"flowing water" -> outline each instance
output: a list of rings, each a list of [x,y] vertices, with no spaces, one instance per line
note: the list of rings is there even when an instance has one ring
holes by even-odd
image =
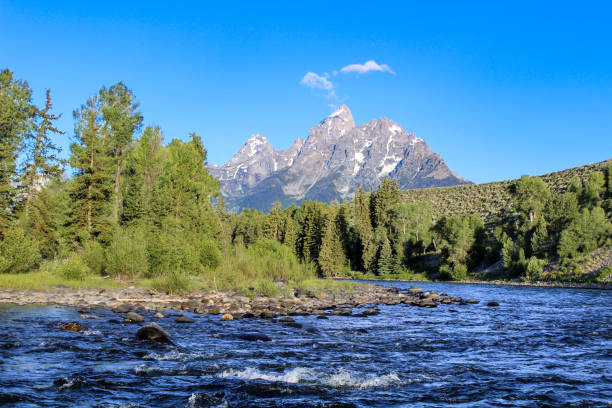
[[[325,321],[312,316],[294,317],[302,329],[254,318],[223,323],[218,316],[202,316],[192,324],[175,323],[172,317],[158,322],[172,334],[182,348],[139,341],[133,336],[139,325],[117,323],[117,315],[104,309],[96,310],[99,320],[80,320],[76,309],[47,306],[16,307],[8,305],[0,306],[0,406],[31,407],[62,406],[79,407],[228,407],[243,406],[280,407],[315,406],[325,407],[452,406],[612,406],[612,291],[424,283],[421,288],[482,301],[476,305],[439,305],[435,310],[402,305],[380,307],[380,315],[367,317],[331,316]],[[89,328],[80,333],[59,330],[58,323],[78,319]],[[246,341],[238,336],[247,333],[266,334],[272,341]],[[500,307],[486,307],[487,301],[498,301]],[[394,286],[407,287],[412,284],[394,282]]]

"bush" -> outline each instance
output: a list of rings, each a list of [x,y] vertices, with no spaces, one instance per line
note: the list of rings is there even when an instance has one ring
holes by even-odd
[[[277,296],[278,292],[278,288],[276,284],[271,280],[259,280],[255,286],[256,290],[262,295],[268,297],[273,297]]]
[[[12,227],[7,230],[2,241],[0,241],[0,273],[17,273],[26,272],[38,266],[41,260],[41,256],[38,242],[26,233],[22,227]]]
[[[200,261],[201,265],[207,268],[212,269],[216,269],[220,264],[222,260],[222,254],[217,245],[211,238],[205,238],[198,242],[198,248],[200,257]]]
[[[150,286],[153,289],[171,294],[181,294],[188,293],[192,289],[192,285],[189,279],[189,277],[179,272],[171,272],[163,276],[155,278],[151,281]]]
[[[536,281],[542,279],[543,268],[546,264],[546,260],[540,259],[532,255],[529,259],[527,264],[525,276],[526,280],[531,281]]]
[[[608,279],[612,274],[612,266],[609,266],[602,268],[593,278],[595,282],[598,282],[602,283],[607,281]]]
[[[200,263],[200,254],[198,250],[182,233],[165,232],[161,232],[152,235],[149,240],[147,247],[147,251],[149,258],[149,269],[145,277],[156,277],[168,275],[177,272],[185,274],[198,274],[202,272],[202,267]]]
[[[82,251],[80,253],[83,260],[87,265],[92,273],[98,275],[102,275],[105,270],[105,254],[104,250],[102,246],[99,242],[95,241],[85,241]]]
[[[62,277],[66,279],[73,280],[84,280],[89,273],[89,269],[85,262],[79,254],[72,254],[68,259],[64,261],[60,264],[58,269]]]
[[[124,279],[133,279],[146,274],[148,270],[147,247],[146,241],[142,231],[131,232],[122,230],[118,230],[113,237],[109,246],[106,250],[106,273],[112,277]]]
[[[463,264],[455,264],[453,270],[453,276],[452,276],[454,280],[466,280],[468,276],[467,275],[467,266]]]

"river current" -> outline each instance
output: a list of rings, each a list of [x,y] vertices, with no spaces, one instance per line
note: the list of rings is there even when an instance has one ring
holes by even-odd
[[[482,301],[475,305],[443,304],[431,309],[405,305],[381,306],[379,315],[366,317],[330,316],[326,321],[313,316],[293,317],[302,328],[262,319],[244,319],[222,323],[219,316],[202,315],[192,324],[175,323],[174,318],[156,320],[173,335],[180,348],[136,340],[134,335],[139,325],[118,323],[116,313],[102,309],[94,310],[97,320],[80,320],[78,310],[64,307],[0,305],[0,406],[17,407],[302,407],[399,407],[484,406],[501,407],[612,406],[612,291],[440,283],[417,283],[421,288]],[[58,329],[59,323],[75,320],[89,327],[81,334]],[[246,332],[268,335],[272,341],[249,341],[238,337]],[[406,288],[414,284],[394,281],[391,285]],[[486,307],[488,301],[500,302],[498,307]],[[146,321],[155,320],[149,313]]]

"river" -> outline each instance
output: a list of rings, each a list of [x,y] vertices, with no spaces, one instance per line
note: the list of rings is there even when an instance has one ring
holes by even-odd
[[[442,304],[432,309],[404,305],[380,306],[380,315],[367,317],[331,316],[326,321],[312,316],[294,316],[301,328],[261,319],[244,319],[222,323],[219,316],[200,316],[193,325],[176,323],[172,317],[157,321],[174,336],[180,348],[136,340],[134,335],[139,325],[118,323],[116,314],[106,309],[95,310],[98,320],[80,320],[77,310],[65,307],[0,305],[0,405],[12,407],[301,407],[391,407],[490,406],[495,407],[612,406],[612,295],[611,291],[439,283],[383,283],[404,288],[414,285],[455,296],[480,299],[477,305]],[[80,334],[57,329],[60,322],[79,320],[89,328]],[[271,341],[248,341],[237,337],[247,332],[269,335]],[[498,301],[499,307],[486,307],[487,301]]]

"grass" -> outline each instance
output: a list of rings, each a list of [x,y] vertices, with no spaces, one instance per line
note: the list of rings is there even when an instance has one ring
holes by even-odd
[[[0,288],[22,290],[46,290],[61,285],[77,289],[119,288],[127,286],[127,284],[99,276],[88,276],[81,280],[68,279],[57,273],[46,270],[38,270],[38,271],[16,274],[0,274]]]

